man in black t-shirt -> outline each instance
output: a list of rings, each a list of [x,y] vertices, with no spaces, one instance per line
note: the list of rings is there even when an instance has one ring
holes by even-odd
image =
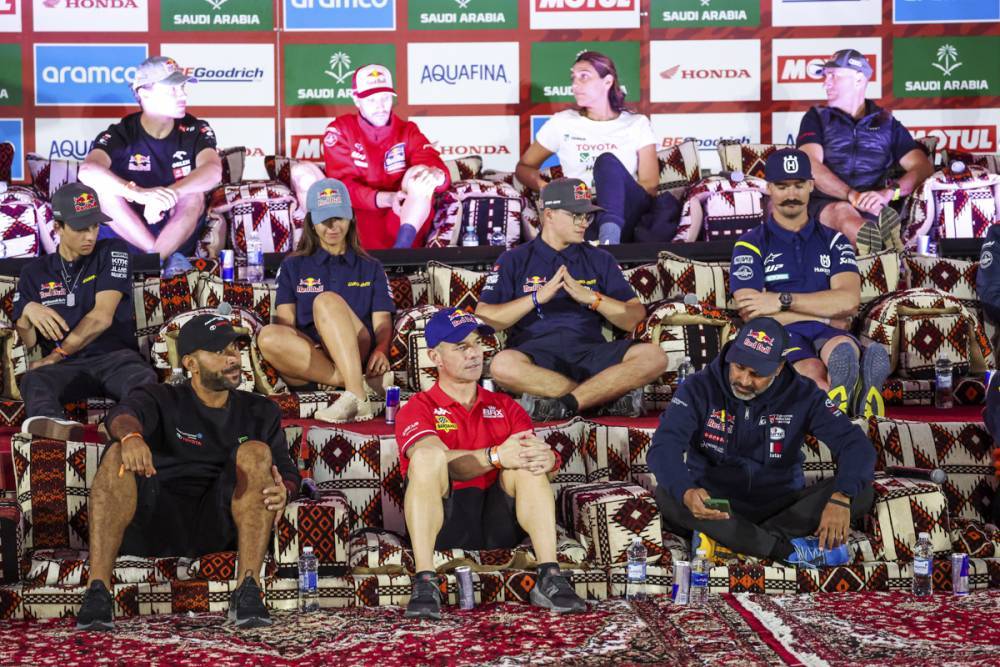
[[[259,579],[272,526],[290,498],[295,496],[301,479],[289,455],[277,405],[262,396],[236,390],[242,375],[238,343],[248,337],[237,332],[225,316],[201,314],[184,324],[177,338],[177,354],[192,380],[181,385],[154,384],[137,389],[110,412],[105,422],[113,443],[105,450],[90,493],[90,581],[77,621],[78,629],[108,630],[113,628],[112,597],[108,589],[117,554],[145,556],[196,556],[238,548],[239,586],[230,597],[229,617],[240,627],[269,626],[271,619],[262,599]]]
[[[220,183],[222,170],[214,133],[207,123],[186,113],[186,83],[197,83],[194,78],[186,75],[173,59],[155,55],[138,66],[132,88],[143,111],[127,116],[98,135],[79,172],[79,180],[99,192],[103,211],[112,218],[109,227],[101,236],[123,238],[135,253],[158,253],[164,261],[167,275],[192,268],[184,257],[193,256],[205,209],[205,194]]]
[[[82,424],[64,419],[63,403],[95,395],[106,395],[120,401],[135,387],[156,381],[155,371],[137,352],[129,255],[123,242],[115,240],[97,240],[100,225],[108,220],[93,189],[74,182],[61,187],[53,197],[53,212],[60,242],[56,253],[34,259],[21,271],[14,300],[13,316],[17,330],[27,349],[40,345],[44,357],[31,363],[20,387],[28,417],[21,430],[38,436],[78,441],[83,435]]]

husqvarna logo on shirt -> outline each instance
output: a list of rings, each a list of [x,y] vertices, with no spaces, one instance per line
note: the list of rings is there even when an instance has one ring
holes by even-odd
[[[98,45],[78,44],[35,44],[35,104],[40,105],[86,105],[93,106],[130,105],[136,102],[129,85],[134,78],[137,65],[147,57],[147,44]]]

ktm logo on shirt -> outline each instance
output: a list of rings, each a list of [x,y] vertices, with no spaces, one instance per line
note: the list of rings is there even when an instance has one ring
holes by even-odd
[[[138,153],[129,157],[128,170],[131,171],[142,171],[146,172],[151,171],[151,162],[150,157]]]
[[[523,288],[523,293],[529,293],[536,292],[542,288],[547,282],[547,278],[539,276],[533,276],[526,278]]]
[[[325,290],[324,289],[321,279],[310,277],[300,279],[297,289],[297,293],[319,293]]]
[[[82,194],[74,198],[74,209],[77,213],[96,208],[97,206],[97,202],[96,197],[88,193],[82,193]]]
[[[452,431],[457,430],[458,426],[446,415],[437,415],[435,418],[435,430],[447,433]]]

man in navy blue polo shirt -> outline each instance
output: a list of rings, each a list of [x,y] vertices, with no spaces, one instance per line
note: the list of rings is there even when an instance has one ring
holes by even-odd
[[[155,371],[137,352],[132,292],[130,258],[125,244],[117,240],[97,240],[99,226],[109,220],[101,211],[96,191],[81,184],[71,182],[54,193],[52,203],[56,229],[61,235],[57,253],[35,259],[22,270],[14,300],[13,316],[17,330],[27,349],[40,345],[44,357],[31,363],[20,387],[28,416],[21,431],[44,437],[79,440],[82,436],[82,424],[64,419],[63,403],[93,396],[109,396],[119,401],[136,386],[156,382]]]
[[[860,302],[860,278],[852,245],[844,235],[820,224],[808,214],[808,204],[813,188],[810,160],[804,152],[792,148],[775,151],[766,161],[765,174],[773,211],[763,225],[742,235],[734,247],[730,273],[730,288],[743,320],[770,315],[786,326],[791,341],[787,359],[799,373],[814,380],[845,413],[853,409],[857,415],[884,414],[881,386],[889,372],[888,354],[881,345],[872,345],[867,348],[860,364],[862,390],[855,401],[859,372],[859,343],[847,332],[848,320],[857,313]]]
[[[594,212],[602,209],[591,204],[591,189],[580,179],[556,179],[542,189],[542,232],[534,240],[502,254],[483,288],[476,313],[497,330],[508,330],[507,346],[491,363],[491,375],[503,387],[523,395],[522,404],[537,422],[566,418],[586,409],[616,401],[605,409],[612,414],[635,416],[642,412],[641,388],[666,370],[666,356],[657,346],[626,340],[606,341],[601,333],[605,319],[620,330],[631,331],[645,316],[645,310],[609,252],[585,243],[583,238]]]
[[[903,249],[899,229],[899,216],[890,204],[913,192],[934,171],[931,162],[906,129],[890,112],[865,99],[867,85],[873,74],[872,66],[865,55],[854,49],[842,49],[822,65],[823,83],[829,106],[814,106],[803,116],[796,144],[810,157],[816,178],[816,192],[810,203],[810,214],[820,222],[842,233],[857,244],[859,253],[863,255],[889,248]],[[888,182],[889,170],[897,164],[906,172],[896,183]]]

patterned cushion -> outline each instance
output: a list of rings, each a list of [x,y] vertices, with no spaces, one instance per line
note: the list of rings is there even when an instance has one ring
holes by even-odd
[[[240,308],[253,312],[262,323],[270,323],[272,316],[272,310],[276,289],[275,283],[269,280],[262,283],[252,283],[242,280],[224,281],[218,276],[202,273],[199,277],[195,294],[196,308],[216,308],[223,302],[229,303],[233,308]]]
[[[773,144],[746,144],[733,140],[720,140],[716,149],[720,158],[722,171],[737,171],[749,176],[763,179],[766,160],[774,151],[788,146]]]
[[[85,584],[89,575],[88,552],[69,549],[38,549],[32,552],[24,580],[32,585],[46,585],[75,586]],[[112,575],[113,583],[165,583],[175,580],[186,580],[192,578],[189,574],[189,569],[194,559],[182,557],[148,558],[126,555],[122,555],[116,559]]]
[[[170,278],[151,277],[133,282],[133,302],[136,318],[136,333],[141,352],[144,356],[148,354],[151,342],[165,322],[182,313],[188,312],[198,305],[195,297],[201,274],[195,270]]]
[[[1000,530],[996,525],[973,520],[953,518],[951,539],[954,552],[967,554],[972,558],[991,558],[1000,557]]]
[[[237,185],[242,181],[247,151],[245,147],[240,146],[222,149],[218,149],[218,153],[222,164],[222,172],[221,183],[224,185]]]
[[[875,557],[889,561],[912,561],[914,547],[919,532],[926,532],[930,534],[934,552],[938,554],[947,554],[951,551],[950,529],[947,503],[941,489],[934,483],[895,477],[878,477],[873,483],[875,494],[875,505],[872,511],[873,543],[876,549]]]
[[[674,240],[680,242],[735,240],[744,233],[762,224],[765,218],[767,194],[765,180],[749,177],[737,181],[727,176],[713,176],[703,180],[689,190],[682,209],[680,221]]]
[[[0,499],[0,583],[12,583],[20,580],[20,562],[23,551],[23,518],[20,506],[15,499]]]
[[[266,155],[264,158],[264,166],[269,180],[276,181],[286,186],[287,188],[292,189],[291,174],[291,167],[299,161],[284,156],[276,155]]]
[[[448,171],[452,183],[459,181],[474,179],[478,178],[482,170],[483,160],[481,156],[475,155],[449,160],[444,160],[445,167]]]
[[[9,142],[0,142],[0,181],[9,184],[11,179],[13,161],[15,153],[15,148],[13,144]]]
[[[857,257],[857,266],[861,279],[861,303],[866,304],[877,298],[894,291],[898,288],[900,276],[899,263],[899,255],[892,250],[888,250],[877,254]]]
[[[13,326],[13,300],[17,290],[18,276],[6,276],[0,275],[0,326]]]
[[[383,519],[381,484],[382,448],[381,439],[386,439],[395,444],[391,436],[364,435],[344,429],[331,427],[314,427],[304,436],[304,445],[309,447],[312,460],[312,476],[320,489],[334,490],[347,502],[349,510],[349,525],[351,530],[367,526],[384,526]]]
[[[598,482],[590,484],[580,484],[567,489],[561,495],[562,515],[568,518],[572,517],[572,533],[586,550],[588,561],[604,566],[627,563],[627,550],[638,536],[646,547],[648,562],[657,562],[663,553],[660,514],[652,494],[641,486],[625,483]]]
[[[906,287],[911,288],[933,288],[941,290],[959,299],[974,301],[978,300],[976,289],[976,275],[979,267],[978,262],[909,254],[904,259],[906,270]]]
[[[252,338],[249,350],[253,371],[256,391],[265,395],[284,394],[288,391],[288,386],[278,372],[264,357],[259,346],[258,338],[256,335]]]
[[[932,314],[926,315],[912,314],[902,319],[902,329],[899,341],[899,360],[896,372],[899,377],[904,378],[931,379],[935,377],[935,361],[946,357],[953,365],[959,375],[967,374],[969,353],[968,344],[968,328],[962,316],[957,314]]]
[[[0,194],[0,258],[25,257],[35,257],[40,253],[39,236],[45,224],[52,219],[51,205],[42,199],[31,189],[12,185]]]
[[[35,153],[27,153],[26,160],[30,174],[31,173],[33,186],[40,196],[49,201],[54,193],[65,184],[78,182],[77,175],[81,162],[73,160],[51,159]]]
[[[411,343],[415,348],[417,336],[422,337],[422,332],[427,320],[439,310],[438,306],[422,305],[406,311],[398,311],[394,319],[394,331],[389,354],[390,366],[394,372],[395,384],[412,391],[408,379],[408,365]]]
[[[278,568],[297,567],[299,555],[305,546],[312,546],[320,567],[346,567],[348,560],[348,542],[351,529],[351,511],[343,494],[336,490],[323,489],[321,500],[301,499],[287,505],[275,528],[273,550],[275,563]]]
[[[224,218],[228,226],[229,244],[239,262],[246,262],[246,239],[251,230],[256,231],[262,243],[264,252],[288,252],[294,247],[296,223],[292,220],[291,205],[295,200],[294,194],[289,187],[279,182],[262,182],[258,181],[217,188],[212,194],[208,208],[210,217]]]
[[[424,270],[411,274],[399,274],[393,273],[387,275],[390,290],[397,312],[428,304],[429,294],[429,280]]]
[[[696,143],[693,139],[688,139],[675,146],[657,151],[657,155],[659,167],[659,186],[660,190],[678,187],[686,187],[696,184],[701,178],[701,171],[699,161],[699,154]]]
[[[162,379],[168,377],[172,369],[181,367],[176,348],[177,335],[183,325],[195,316],[206,314],[215,314],[215,308],[199,308],[178,315],[162,326],[153,340],[151,349],[153,365]],[[237,332],[254,336],[264,324],[252,312],[239,308],[234,308],[229,318]],[[254,391],[254,371],[248,344],[240,344],[241,352],[242,380],[237,389],[247,391]]]
[[[729,262],[703,262],[682,257],[669,252],[664,251],[659,253],[657,262],[660,273],[660,281],[665,299],[682,298],[689,294],[694,294],[700,303],[720,309],[735,309],[729,294]]]
[[[796,592],[809,594],[824,592],[832,593],[870,591],[909,591],[912,579],[912,565],[900,562],[890,562],[886,563],[868,562],[835,567],[825,567],[817,569],[799,568],[796,574],[798,588]]]
[[[430,303],[439,307],[457,308],[469,312],[473,312],[478,304],[479,296],[484,286],[489,273],[474,271],[458,267],[454,267],[431,260],[427,265],[427,273],[429,284]]]
[[[660,283],[658,266],[654,263],[649,263],[622,270],[623,274],[633,289],[640,301],[647,306],[661,301],[664,297],[662,287]]]
[[[947,170],[938,171],[925,181],[907,202],[909,221],[904,232],[904,241],[908,247],[915,249],[918,235],[928,235],[934,238],[982,238],[996,219],[1000,197],[1000,176],[976,165],[970,165],[961,174],[953,175]]]
[[[426,241],[426,247],[439,247],[458,246],[464,230],[471,226],[476,229],[480,245],[490,245],[493,234],[499,231],[503,232],[507,248],[515,245],[521,240],[522,212],[525,205],[524,199],[512,186],[505,183],[482,180],[453,180],[450,187],[439,194],[435,202],[435,211],[431,230]]]

